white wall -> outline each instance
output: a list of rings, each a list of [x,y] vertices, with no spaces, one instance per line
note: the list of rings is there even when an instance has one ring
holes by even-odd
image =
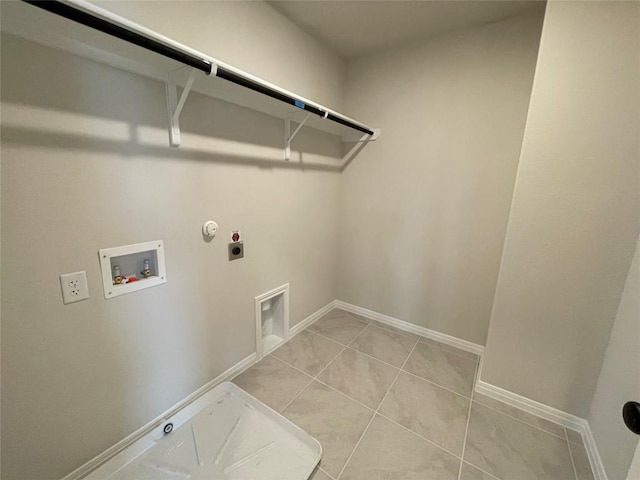
[[[335,298],[339,173],[264,162],[260,158],[282,158],[283,122],[196,94],[190,96],[182,115],[183,145],[180,150],[168,148],[165,92],[161,83],[4,35],[2,39],[2,185],[2,474],[5,479],[59,478],[95,456],[255,351],[253,296],[290,281],[292,326]],[[305,35],[265,11],[265,4],[209,6],[230,9],[224,18],[210,18],[244,41],[247,48],[220,56],[239,67],[252,62],[254,54],[283,75],[288,70],[287,87],[306,95],[339,103],[340,94],[330,90],[341,82],[340,60],[323,53],[337,68],[323,71],[322,89],[318,78],[309,83],[295,71],[315,71],[319,47]],[[103,300],[97,249],[157,239],[165,240],[168,284],[109,300]],[[91,299],[67,306],[62,305],[58,274],[86,269]],[[242,229],[246,250],[244,260],[228,263],[226,243],[231,229]],[[200,233],[201,223],[212,217],[221,227],[219,237],[207,244]],[[334,141],[315,142],[313,154],[339,154]],[[298,49],[295,65],[278,50],[285,39]],[[165,5],[136,2],[141,8],[161,10]],[[277,82],[266,70],[259,73]],[[262,35],[271,30],[277,38]]]
[[[640,241],[636,249],[620,301],[589,413],[588,420],[609,478],[614,479],[624,479],[629,468],[640,438],[630,431],[624,424],[621,413],[622,406],[628,401],[640,401]]]
[[[418,45],[394,49],[360,59],[349,65],[347,87],[347,113],[382,128],[382,139],[368,146],[343,173],[339,284],[339,299],[479,344],[485,342],[529,98],[543,15],[539,9],[528,15],[493,24],[455,32]]]
[[[640,4],[636,2],[550,2],[547,7],[537,67],[488,337],[482,379],[489,383],[583,418],[587,416],[609,336],[640,229],[640,190],[638,186],[640,167],[639,62]]]
[[[171,0],[141,2],[129,0],[100,0],[93,3],[109,10],[232,65],[337,111],[342,111],[344,87],[345,62],[263,1],[229,1]]]

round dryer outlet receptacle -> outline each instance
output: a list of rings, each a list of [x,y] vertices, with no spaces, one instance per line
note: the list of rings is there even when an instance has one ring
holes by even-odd
[[[218,226],[216,222],[211,220],[209,220],[204,223],[202,227],[202,232],[204,236],[210,238],[214,238],[218,230]]]

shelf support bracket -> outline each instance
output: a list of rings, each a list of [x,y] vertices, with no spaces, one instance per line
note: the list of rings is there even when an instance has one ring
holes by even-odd
[[[360,138],[356,138],[347,140],[343,139],[343,156],[341,166],[341,171],[349,165],[353,160],[364,148],[369,143],[375,141],[381,136],[381,129],[373,129],[373,135],[364,134]]]
[[[182,91],[179,100],[177,95],[178,89],[178,85],[172,78],[171,72],[169,75],[166,84],[169,121],[169,134],[170,146],[175,147],[180,146],[181,140],[181,135],[179,119],[182,110],[193,85],[195,79],[196,69],[192,68],[186,84]]]
[[[381,133],[381,129],[375,127],[372,135],[366,134],[366,133],[358,137],[352,134],[348,136],[348,138],[343,137],[343,144],[366,143],[376,141],[380,137]]]
[[[284,122],[285,127],[284,130],[284,138],[285,142],[284,149],[284,157],[285,161],[290,161],[291,153],[290,145],[292,140],[293,140],[308,119],[311,115],[311,113],[307,113],[307,114],[299,124],[292,134],[291,131],[291,119],[285,119]]]

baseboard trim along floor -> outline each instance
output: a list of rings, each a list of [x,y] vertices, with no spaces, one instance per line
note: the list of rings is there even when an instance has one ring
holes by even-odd
[[[254,352],[185,398],[154,419],[131,434],[64,477],[60,480],[79,480],[122,451],[140,439],[165,422],[167,418],[172,416],[189,405],[216,386],[221,383],[229,380],[243,372],[257,362],[257,353]],[[335,299],[310,315],[289,330],[289,337],[292,337],[312,324],[335,307]]]
[[[450,335],[442,333],[399,319],[338,300],[334,301],[335,307],[364,317],[373,320],[380,322],[417,335],[435,340],[440,342],[478,355],[483,355],[485,347]]]
[[[336,300],[333,300],[326,305],[310,315],[306,318],[289,329],[289,338],[291,338],[311,325],[327,313],[336,307]]]
[[[474,343],[416,325],[406,321],[338,300],[330,302],[289,329],[289,338],[291,338],[317,321],[332,309],[336,308],[424,337],[479,355],[480,360],[475,387],[475,391],[511,406],[580,433],[583,438],[592,469],[598,480],[608,480],[594,438],[587,420],[575,416],[495,386],[481,380],[483,357],[485,347]],[[61,480],[78,480],[156,428],[178,412],[199,398],[217,385],[232,378],[246,370],[257,361],[257,354],[254,352],[179,402],[147,424],[66,476]]]
[[[432,339],[481,356],[475,387],[475,391],[531,414],[550,421],[577,432],[582,435],[592,469],[598,480],[608,480],[595,440],[587,420],[570,414],[490,384],[481,380],[482,364],[485,347],[402,320],[342,301],[338,300],[332,303],[335,307],[421,336]]]
[[[483,359],[481,355],[475,387],[475,391],[523,411],[557,424],[577,432],[582,436],[592,469],[597,480],[608,480],[594,437],[587,420],[549,406],[488,383],[482,380]]]
[[[77,480],[82,478],[146,435],[159,426],[166,422],[166,419],[171,417],[195,401],[214,387],[223,382],[227,381],[246,370],[256,362],[257,356],[255,352],[234,365],[212,380],[176,404],[147,424],[137,430],[125,438],[64,477],[62,480]]]

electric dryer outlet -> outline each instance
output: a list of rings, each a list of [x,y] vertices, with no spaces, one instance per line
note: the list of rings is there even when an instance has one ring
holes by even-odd
[[[243,242],[241,241],[239,242],[233,242],[228,244],[228,251],[229,261],[237,260],[244,257],[244,249]]]

